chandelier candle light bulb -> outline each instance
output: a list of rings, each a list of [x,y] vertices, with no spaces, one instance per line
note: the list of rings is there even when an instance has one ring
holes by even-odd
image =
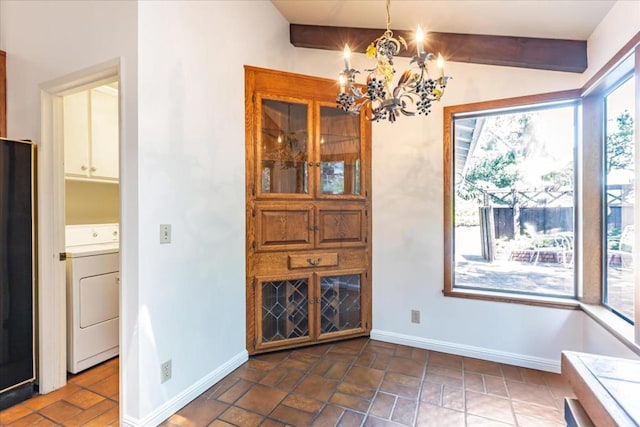
[[[395,37],[390,29],[390,16],[389,12],[390,0],[386,0],[387,21],[386,31],[366,48],[366,57],[376,60],[375,66],[368,71],[365,92],[356,83],[356,75],[359,71],[351,68],[350,59],[351,51],[346,44],[343,52],[345,69],[339,75],[340,92],[336,98],[337,107],[346,112],[358,114],[364,106],[367,112],[367,118],[376,122],[385,119],[393,123],[400,114],[407,116],[428,115],[431,111],[432,103],[441,99],[449,77],[444,75],[444,60],[441,54],[436,55],[424,52],[424,33],[419,25],[415,35],[416,55],[411,58],[408,69],[401,74],[397,84],[393,83],[396,71],[393,60],[403,47],[407,50],[407,43],[401,36]],[[433,60],[439,71],[438,77],[430,76],[428,66]]]

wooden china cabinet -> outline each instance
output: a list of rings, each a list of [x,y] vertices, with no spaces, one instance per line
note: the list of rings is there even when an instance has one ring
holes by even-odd
[[[364,116],[345,113],[335,108],[336,81],[245,66],[246,155],[247,349],[252,354],[350,337],[368,335],[371,327],[371,173],[371,124]]]

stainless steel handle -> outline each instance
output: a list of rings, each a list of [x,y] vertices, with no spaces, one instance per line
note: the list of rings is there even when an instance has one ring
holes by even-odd
[[[87,166],[83,165],[82,165],[80,169],[83,171],[87,170]]]
[[[90,170],[90,171],[95,172],[96,170],[96,168],[95,167],[91,167]]]

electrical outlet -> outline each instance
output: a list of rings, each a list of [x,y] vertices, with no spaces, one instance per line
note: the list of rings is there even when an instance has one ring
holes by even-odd
[[[170,379],[172,375],[172,369],[171,360],[169,360],[161,364],[161,383],[163,383]]]
[[[418,310],[411,310],[411,322],[419,324],[420,322],[420,311]]]
[[[162,244],[171,243],[171,225],[169,224],[160,224],[160,243]]]

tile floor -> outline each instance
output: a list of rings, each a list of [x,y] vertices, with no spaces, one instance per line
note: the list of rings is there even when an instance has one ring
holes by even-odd
[[[389,426],[563,426],[563,396],[574,396],[570,388],[560,375],[376,341],[363,338],[252,357],[249,361],[162,423],[162,427],[195,426]],[[0,413],[0,424],[13,427],[26,425],[101,426],[117,425],[117,359],[71,379],[66,388],[44,396],[37,397]]]

